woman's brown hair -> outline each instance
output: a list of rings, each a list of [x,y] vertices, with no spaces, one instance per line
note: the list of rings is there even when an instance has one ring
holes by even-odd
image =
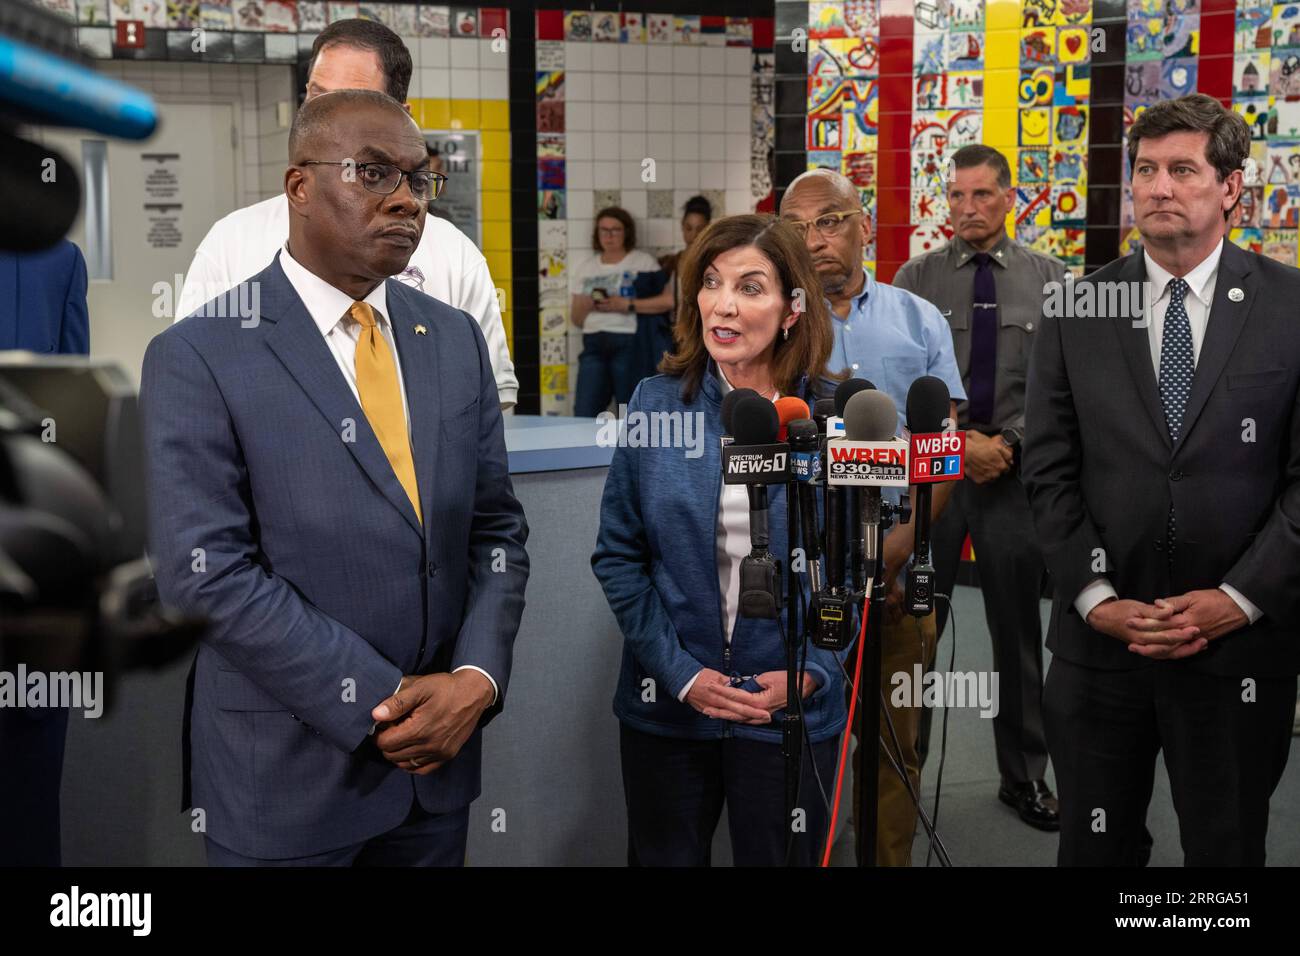
[[[624,229],[623,247],[625,252],[630,252],[636,248],[636,227],[633,219],[627,211],[620,207],[610,206],[599,211],[593,221],[592,244],[593,250],[599,253],[603,251],[599,235],[599,223],[602,218],[611,218],[620,222]]]
[[[844,377],[827,371],[834,340],[828,308],[822,295],[820,281],[802,239],[792,227],[774,216],[749,214],[724,217],[712,222],[685,253],[679,264],[681,295],[673,330],[675,350],[663,358],[658,371],[683,377],[683,401],[693,402],[707,368],[710,356],[705,345],[698,296],[706,270],[718,256],[734,248],[754,246],[772,262],[787,302],[802,292],[803,311],[786,340],[778,334],[774,343],[773,382],[783,395],[795,395],[800,378],[806,374],[814,384],[819,378],[835,379]]]

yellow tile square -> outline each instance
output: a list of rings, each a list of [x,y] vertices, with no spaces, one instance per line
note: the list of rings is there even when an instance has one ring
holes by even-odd
[[[1019,100],[1019,70],[1004,70],[986,71],[984,75],[983,102],[986,109],[1008,109],[1016,107]]]
[[[451,118],[450,128],[471,129],[478,129],[480,125],[480,101],[476,99],[454,99],[450,101]]]
[[[984,60],[986,72],[1010,69],[1019,70],[1019,30],[991,30],[986,33]]]
[[[421,101],[423,107],[423,118],[420,122],[422,127],[426,129],[447,129],[450,125],[450,101],[446,99],[428,99]]]
[[[507,190],[486,189],[481,193],[482,211],[482,216],[485,221],[509,221],[511,208],[510,194]]]
[[[990,34],[995,31],[1012,30],[1019,30],[1021,23],[1021,5],[1020,0],[987,0],[985,8],[985,26],[986,34]]]
[[[983,142],[988,145],[1013,154],[1018,142],[1018,111],[1014,109],[987,109],[984,114],[983,123]]]
[[[482,250],[507,251],[511,248],[511,224],[507,221],[484,221],[482,225]]]
[[[510,186],[510,164],[508,160],[495,159],[482,162],[482,176],[480,184],[480,188],[484,190],[508,190]]]
[[[509,103],[505,100],[481,100],[480,105],[480,128],[487,130],[509,130]]]
[[[499,249],[483,248],[483,253],[488,264],[490,275],[494,276],[510,277],[511,255],[508,249]]]
[[[481,140],[484,160],[510,160],[510,139],[509,132],[505,130],[495,130],[485,127],[481,135]]]

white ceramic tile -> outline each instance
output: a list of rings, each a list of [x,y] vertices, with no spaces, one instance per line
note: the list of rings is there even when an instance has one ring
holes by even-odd
[[[679,161],[674,163],[674,187],[688,189],[697,189],[701,187],[700,163],[691,161]]]
[[[620,187],[619,164],[614,161],[599,161],[594,164],[594,180],[593,184],[595,189],[612,189]]]
[[[478,57],[480,68],[495,70],[506,70],[508,66],[508,43],[497,44],[497,48],[493,48],[495,41],[491,38],[481,38],[477,41],[479,48]]]
[[[565,70],[590,70],[592,61],[591,52],[593,45],[589,42],[565,42]]]
[[[641,189],[648,188],[651,184],[646,181],[646,173],[650,167],[644,162],[644,158],[625,158],[619,162],[620,176],[620,187],[624,190]],[[657,168],[657,161],[653,164]]]
[[[594,43],[591,46],[591,57],[592,69],[597,72],[616,71],[620,70],[620,53],[623,48],[622,44]]]
[[[507,71],[499,70],[480,70],[479,74],[480,84],[480,98],[487,100],[509,100],[509,75]]]
[[[625,72],[646,72],[647,66],[647,52],[650,48],[643,44],[626,44],[620,46],[620,67]]]
[[[637,222],[639,238],[644,244],[644,222],[647,210],[647,197],[645,189],[629,189],[622,190],[621,198],[623,207]]]
[[[725,72],[729,75],[739,75],[750,76],[753,72],[753,54],[750,48],[727,47],[724,51],[726,66]]]
[[[674,139],[675,145],[673,156],[674,160],[685,160],[698,161],[701,157],[700,134],[696,132],[690,132],[676,134]]]
[[[641,132],[647,132],[647,106],[640,103],[623,103],[620,110],[620,127],[622,131]]]
[[[447,42],[450,52],[450,66],[456,69],[477,69],[479,48],[477,41],[459,39],[453,40],[449,38]]]
[[[646,72],[653,74],[657,73],[671,75],[673,71],[673,47],[668,45],[652,45],[646,47]]]
[[[699,77],[694,75],[675,75],[673,79],[673,92],[672,101],[676,104],[691,104],[699,102]]]
[[[701,47],[681,45],[673,45],[671,48],[673,52],[672,57],[672,72],[677,75],[688,74],[697,74],[701,71],[700,67],[701,59]]]
[[[581,132],[567,132],[565,138],[565,146],[566,160],[570,163],[575,160],[589,160],[594,158],[594,150],[593,133],[588,131]]]
[[[727,189],[725,194],[726,210],[726,215],[735,215],[749,213],[753,211],[754,204],[748,188],[744,189]]]
[[[725,188],[749,188],[751,169],[748,162],[729,162],[723,164],[723,174],[725,178]],[[723,185],[711,188],[724,188]]]
[[[647,98],[647,82],[645,73],[625,73],[620,74],[618,87],[620,98],[624,103],[644,103]]]
[[[593,102],[592,109],[592,128],[597,131],[611,131],[616,132],[619,128],[619,107],[617,102]]]
[[[667,219],[651,219],[646,222],[646,238],[645,245],[655,247],[663,247],[675,245],[678,237],[674,232],[674,221]]]
[[[675,132],[697,132],[700,128],[700,121],[701,111],[699,106],[688,104],[679,104],[674,106],[673,118]]]
[[[751,128],[751,116],[750,111],[733,108],[725,111],[725,133],[749,133]]]
[[[600,128],[593,131],[593,158],[598,161],[606,161],[617,160],[621,158],[619,146],[619,132],[605,128]]]
[[[699,79],[700,102],[719,107],[723,106],[725,101],[725,85],[722,76],[701,75]]]
[[[589,226],[581,233],[577,232],[573,219],[588,220],[594,215],[593,203],[594,199],[593,187],[589,186],[581,188],[573,187],[569,189],[567,197],[567,213],[570,219],[569,231],[570,241],[576,235],[582,236],[585,244],[589,239]]]
[[[639,161],[649,155],[647,137],[644,132],[621,132],[619,136],[619,158],[627,160]]]
[[[565,170],[567,194],[570,206],[568,213],[571,218],[573,214],[572,203],[577,192],[594,188],[593,169],[593,163],[589,160],[566,160],[566,166]]]
[[[449,71],[450,81],[450,96],[455,99],[480,99],[480,71],[471,69],[458,69],[454,68]]]
[[[702,131],[696,140],[699,148],[699,158],[704,161],[721,162],[725,159],[725,134],[711,131]]]
[[[646,130],[652,132],[668,131],[673,129],[672,106],[666,103],[651,101],[646,108]]]
[[[726,180],[724,165],[716,162],[700,162],[699,167],[699,186],[704,189],[723,189],[727,185]]]
[[[752,86],[750,76],[729,76],[724,79],[725,89],[725,102],[729,105],[738,105],[749,104]]]
[[[567,102],[565,108],[565,125],[566,131],[589,131],[593,129],[593,105],[589,102]]]
[[[747,161],[750,155],[751,147],[750,139],[747,135],[736,133],[725,133],[725,159],[729,161]]]
[[[566,71],[564,81],[564,93],[566,100],[570,104],[575,101],[585,101],[590,102],[593,98],[593,74],[587,71]]]
[[[418,43],[420,50],[420,67],[449,67],[451,63],[449,48],[450,40],[446,37],[435,37],[433,38],[419,38]]]

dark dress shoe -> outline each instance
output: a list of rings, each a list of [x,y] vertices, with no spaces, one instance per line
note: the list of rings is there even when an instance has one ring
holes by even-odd
[[[1016,810],[1022,821],[1040,830],[1047,831],[1058,831],[1060,826],[1058,801],[1043,779],[1019,784],[1002,783],[998,796],[1001,801]]]

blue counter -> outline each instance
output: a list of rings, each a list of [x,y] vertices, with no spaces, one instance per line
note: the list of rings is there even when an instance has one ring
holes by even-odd
[[[554,416],[514,415],[505,417],[506,440],[511,474],[609,467],[614,447],[598,445],[597,438],[602,425],[596,419]]]

